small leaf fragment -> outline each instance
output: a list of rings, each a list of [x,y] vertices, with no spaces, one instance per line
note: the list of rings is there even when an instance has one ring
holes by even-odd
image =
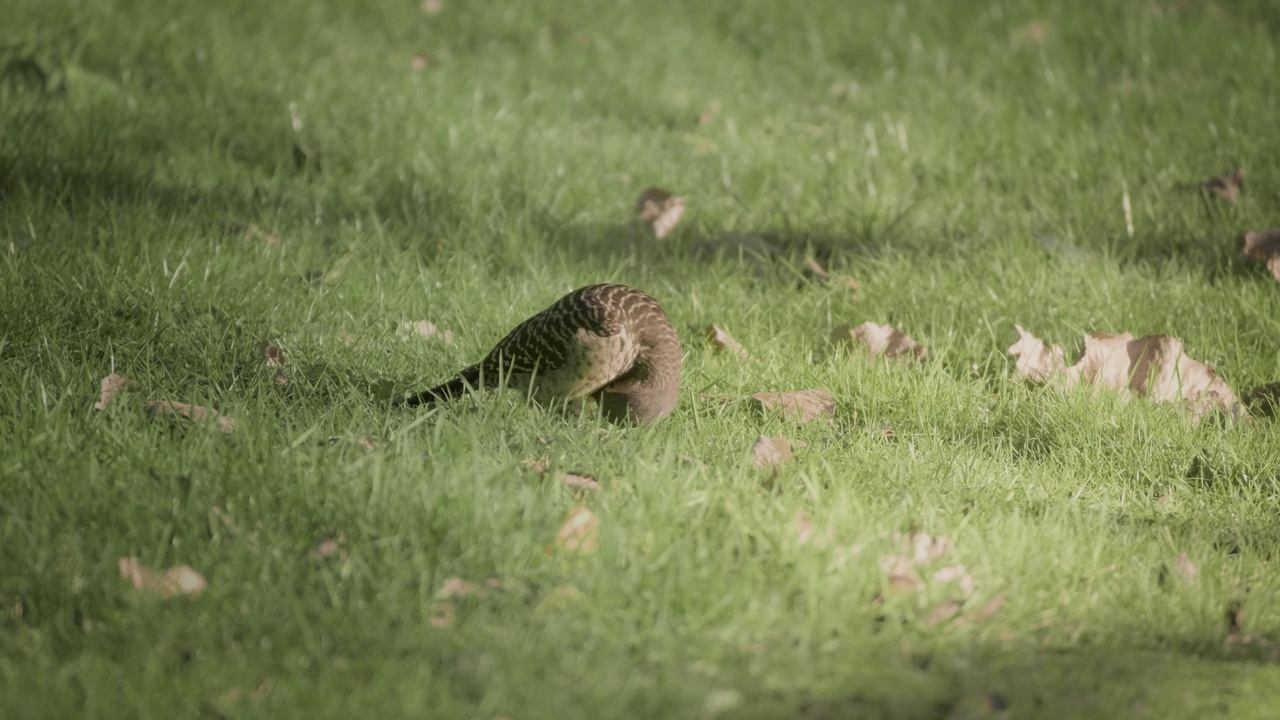
[[[260,343],[259,347],[259,351],[265,360],[268,367],[283,367],[285,364],[285,359],[284,350],[265,341]]]
[[[657,239],[662,239],[666,237],[679,221],[685,210],[684,199],[658,187],[649,187],[640,197],[636,204],[635,211],[638,215],[640,220],[650,224]]]
[[[928,351],[911,338],[892,326],[879,324],[868,321],[858,326],[845,326],[837,328],[831,336],[831,341],[836,344],[846,343],[865,348],[872,357],[884,356],[888,358],[909,357],[921,362],[928,359]]]
[[[214,422],[223,433],[231,433],[234,429],[234,421],[230,418],[220,415],[216,412],[202,406],[195,406],[183,403],[168,401],[149,401],[144,408],[149,415],[176,419],[180,418],[192,421],[198,424],[204,424],[210,421]]]
[[[557,545],[565,551],[586,554],[594,552],[598,547],[598,518],[584,505],[579,505],[570,510],[557,534]]]
[[[1063,348],[1056,344],[1049,348],[1044,343],[1019,325],[1014,325],[1021,338],[1006,351],[1015,357],[1016,361],[1015,377],[1044,383],[1055,374],[1066,371]]]
[[[123,578],[129,581],[135,590],[155,591],[162,597],[170,597],[181,594],[188,595],[198,595],[207,588],[207,583],[201,575],[189,566],[185,565],[173,567],[162,573],[158,573],[154,570],[145,566],[136,557],[119,557],[118,562],[119,572]]]
[[[761,467],[774,466],[788,462],[794,459],[790,443],[786,437],[781,435],[775,436],[768,436],[760,435],[753,447],[753,455],[756,466]]]
[[[1007,590],[1002,590],[985,603],[983,606],[973,613],[968,613],[956,619],[952,624],[957,627],[984,622],[995,616],[1001,608],[1007,594]]]
[[[439,591],[438,596],[445,600],[457,598],[463,598],[472,596],[483,592],[481,588],[459,577],[450,577],[444,579],[441,590]]]
[[[564,484],[569,487],[588,490],[599,490],[600,486],[596,479],[592,476],[584,473],[574,472],[565,472],[563,479]]]
[[[825,283],[830,281],[830,275],[826,269],[815,259],[811,257],[806,257],[803,270],[805,276],[809,279],[816,281]]]
[[[816,388],[796,391],[780,392],[758,392],[752,396],[754,403],[765,412],[778,412],[786,419],[801,423],[805,423],[823,417],[834,417],[836,404],[834,397],[824,389]]]
[[[932,576],[933,582],[942,583],[956,582],[965,597],[971,596],[975,588],[975,584],[972,578],[967,571],[963,564],[940,568]]]
[[[739,359],[744,361],[750,358],[748,351],[730,335],[724,330],[718,326],[713,324],[708,326],[704,332],[708,340],[717,351],[727,351],[736,355]]]
[[[947,621],[958,615],[964,603],[956,600],[948,600],[935,607],[925,618],[925,624],[929,626],[933,626]]]
[[[1185,553],[1181,553],[1174,561],[1174,568],[1176,573],[1189,583],[1193,581],[1199,576],[1199,568],[1193,563]]]
[[[101,379],[101,397],[94,407],[100,411],[105,409],[115,396],[123,392],[136,391],[140,389],[139,383],[122,376],[113,373]]]
[[[1208,195],[1215,195],[1233,204],[1237,202],[1243,185],[1244,177],[1244,169],[1238,169],[1222,176],[1208,179],[1200,184],[1201,191]]]

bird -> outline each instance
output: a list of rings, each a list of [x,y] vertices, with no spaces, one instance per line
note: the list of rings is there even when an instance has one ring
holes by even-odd
[[[682,351],[676,332],[659,303],[648,294],[621,284],[594,284],[574,290],[515,327],[478,362],[467,367],[442,384],[404,399],[403,405],[437,405],[486,386],[498,386],[505,378],[507,387],[529,392],[542,405],[561,402],[580,412],[587,398],[595,398],[605,418],[616,423],[632,422],[649,423],[671,414],[679,395]]]

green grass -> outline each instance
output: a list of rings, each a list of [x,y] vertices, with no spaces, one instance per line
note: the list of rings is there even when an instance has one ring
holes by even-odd
[[[1280,286],[1238,252],[1240,232],[1280,225],[1279,12],[1272,2],[911,3],[446,2],[434,16],[412,1],[201,3],[17,0],[0,36],[0,322],[0,717],[862,718],[1272,717],[1280,697],[1280,461],[1273,424],[1193,424],[1172,407],[1030,387],[1011,378],[1015,322],[1075,353],[1086,331],[1174,334],[1238,391],[1280,378]],[[663,302],[686,347],[682,396],[674,415],[651,428],[620,428],[527,405],[514,393],[484,395],[433,413],[388,408],[385,393],[432,385],[485,352],[510,326],[573,288],[602,280],[634,284]],[[969,596],[950,582],[873,602],[887,581],[878,564],[912,528],[944,538],[975,584]],[[875,364],[830,350],[831,329],[868,320],[896,324],[935,354],[928,365]],[[714,396],[823,386],[838,398],[835,419],[797,427]],[[209,580],[202,596],[164,599],[132,591],[116,567],[123,555],[159,569],[189,563]],[[635,197],[652,184],[684,194],[690,210],[672,236],[658,243],[625,231]],[[694,258],[691,247],[725,232],[762,233],[783,250],[775,260]],[[207,404],[236,419],[234,433],[149,419],[147,399]],[[580,556],[553,547],[566,512],[584,502],[599,519],[598,551]],[[1183,185],[1244,165],[1249,176],[1238,206],[1208,201]],[[808,441],[776,474],[753,467],[749,448],[760,433]],[[806,253],[860,282],[861,292],[801,281]],[[700,335],[716,322],[752,351],[747,363],[713,354]],[[97,412],[98,381],[114,369],[144,386]],[[258,352],[262,340],[285,348],[291,385],[277,386]],[[448,577],[502,583],[484,597],[443,598]],[[453,345],[398,333],[401,323],[426,319],[454,333]],[[604,489],[577,493],[557,481],[566,469],[595,474]],[[926,622],[939,603],[959,599],[968,625]],[[246,224],[280,235],[279,248],[241,239]],[[1251,642],[1226,642],[1233,603]],[[343,553],[314,560],[312,548],[340,538]],[[795,517],[809,517],[817,539],[800,543]],[[1200,571],[1188,582],[1174,568],[1184,552]],[[446,601],[456,614],[448,628],[430,622]],[[987,620],[978,609],[1002,592],[1004,604]]]

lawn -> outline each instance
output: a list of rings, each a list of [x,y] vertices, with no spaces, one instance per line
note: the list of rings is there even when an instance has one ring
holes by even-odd
[[[1280,703],[1280,469],[1276,427],[1252,404],[1253,419],[1190,418],[1180,405],[1016,375],[1016,324],[1077,357],[1089,332],[1173,335],[1240,395],[1280,378],[1280,284],[1240,250],[1244,232],[1280,227],[1280,7],[1269,0],[1039,2],[588,2],[15,0],[5,9],[0,43],[0,718],[797,718],[1274,718]],[[434,385],[481,356],[514,325],[574,288],[598,282],[631,284],[660,300],[684,345],[681,399],[671,417],[646,427],[619,426],[490,391],[430,410],[391,407],[390,396]],[[833,330],[870,321],[894,325],[929,350],[926,362],[879,359],[829,342]],[[834,414],[803,424],[753,406],[751,394],[813,388],[832,394]],[[636,197],[653,185],[685,198],[681,222],[661,241],[634,220]],[[782,435],[794,446],[794,460],[759,468],[752,450],[759,437]],[[157,400],[209,407],[235,427],[163,416]],[[1238,202],[1200,192],[1200,181],[1244,168]],[[98,411],[100,380],[115,372],[139,385]],[[208,587],[187,595],[160,576],[188,565]],[[719,351],[704,332],[714,323],[750,353]],[[566,484],[568,472],[590,475],[598,489]],[[831,272],[826,282],[805,271],[811,258]]]

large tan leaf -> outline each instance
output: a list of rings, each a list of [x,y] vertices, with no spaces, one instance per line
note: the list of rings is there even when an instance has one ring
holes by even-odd
[[[802,423],[823,417],[834,416],[835,400],[831,393],[823,389],[809,389],[805,390],[782,392],[758,392],[752,396],[754,403],[765,412],[777,412],[787,419]]]
[[[1243,252],[1250,258],[1265,263],[1275,279],[1280,280],[1280,229],[1265,231],[1252,231],[1245,234],[1243,244]]]
[[[1015,376],[1021,379],[1029,379],[1040,382],[1046,381],[1054,374],[1065,371],[1066,367],[1063,348],[1055,344],[1052,348],[1046,347],[1045,343],[1029,333],[1020,325],[1015,325],[1020,337],[1019,341],[1008,348],[1007,352],[1014,356],[1016,360]]]
[[[651,224],[656,238],[663,239],[671,232],[682,216],[685,210],[684,199],[658,187],[650,187],[641,196],[637,202],[635,210],[641,221]]]
[[[114,397],[123,392],[140,390],[140,386],[137,382],[113,373],[101,379],[101,393],[100,400],[93,406],[98,410],[104,410]]]
[[[794,459],[790,443],[785,436],[768,436],[760,435],[753,447],[753,455],[755,463],[758,467],[769,467],[789,462]]]
[[[836,344],[846,343],[865,348],[872,357],[905,358],[913,358],[920,361],[926,360],[928,356],[926,349],[896,328],[868,321],[858,326],[845,326],[837,328],[831,336],[831,341]]]
[[[1183,401],[1191,415],[1197,419],[1215,410],[1221,410],[1234,417],[1240,413],[1240,406],[1231,390],[1212,368],[1185,355],[1181,341],[1171,336],[1153,335],[1135,339],[1129,334],[1093,333],[1085,337],[1085,350],[1079,361],[1064,372],[1070,384],[1091,384],[1118,390],[1127,390],[1139,397],[1146,397],[1157,402]]]
[[[707,327],[704,333],[708,340],[717,351],[725,351],[736,355],[742,360],[748,360],[750,356],[747,350],[730,335],[725,330],[714,324]]]

